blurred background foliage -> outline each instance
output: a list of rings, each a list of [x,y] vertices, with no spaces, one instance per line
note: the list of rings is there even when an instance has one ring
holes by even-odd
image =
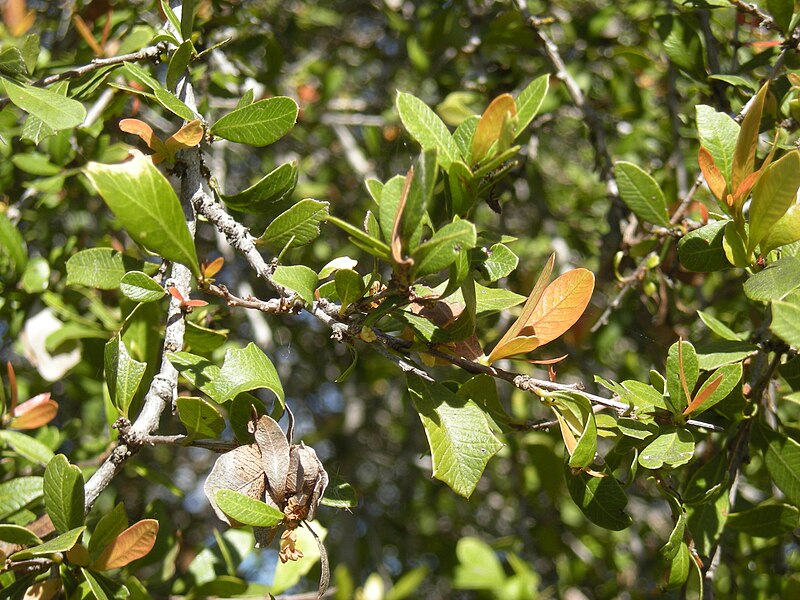
[[[297,419],[297,437],[315,448],[329,472],[353,484],[361,503],[351,512],[321,508],[338,597],[391,598],[411,597],[493,598],[645,598],[659,593],[667,566],[658,552],[674,527],[669,507],[652,481],[640,478],[628,489],[633,526],[614,533],[590,524],[566,493],[562,445],[556,431],[510,434],[469,501],[431,478],[427,442],[396,365],[365,351],[345,383],[333,382],[352,361],[346,347],[327,339],[329,333],[312,319],[268,316],[213,306],[193,313],[195,323],[229,330],[231,340],[254,341],[274,360]],[[452,127],[503,92],[517,92],[534,78],[554,70],[513,1],[198,1],[195,44],[199,50],[225,43],[193,71],[201,112],[212,119],[231,109],[248,88],[259,98],[279,94],[296,98],[301,106],[299,122],[290,135],[262,152],[220,140],[210,146],[205,161],[227,194],[242,190],[283,162],[297,160],[301,179],[293,195],[331,201],[331,214],[355,221],[372,206],[363,179],[405,173],[418,149],[401,128],[393,103],[398,89],[420,96]],[[56,421],[36,434],[42,439],[60,438],[65,452],[89,472],[108,445],[108,421],[102,383],[103,345],[124,312],[104,306],[104,295],[65,286],[65,261],[78,249],[108,245],[133,249],[78,171],[88,160],[118,160],[135,141],[118,130],[118,120],[136,115],[167,136],[181,125],[174,116],[117,90],[92,124],[77,131],[75,140],[60,134],[43,141],[48,164],[27,159],[34,145],[17,137],[20,121],[12,106],[0,112],[0,192],[10,214],[16,210],[30,255],[43,260],[20,286],[0,280],[0,359],[14,363],[22,398],[49,390],[61,407]],[[597,293],[586,317],[547,354],[570,356],[557,366],[559,381],[583,381],[594,392],[593,376],[647,381],[650,368],[662,369],[667,347],[680,336],[698,343],[708,336],[695,311],[712,305],[718,319],[739,317],[745,306],[741,293],[731,293],[731,271],[704,276],[685,272],[668,255],[649,295],[637,287],[595,334],[588,331],[617,290],[611,260],[622,242],[602,176],[607,158],[597,153],[583,116],[554,77],[544,107],[521,141],[523,161],[491,192],[499,213],[487,203],[479,208],[474,221],[518,238],[510,247],[520,256],[520,267],[501,285],[522,294],[529,290],[550,251],[558,251],[558,269],[585,266],[599,275]],[[768,73],[778,53],[774,35],[724,2],[630,0],[527,2],[532,14],[555,19],[546,27],[597,116],[612,158],[636,163],[653,174],[674,206],[697,176],[694,105],[705,103],[736,114]],[[225,571],[225,552],[248,556],[239,569],[251,581],[269,583],[275,550],[253,554],[239,532],[211,535],[218,523],[200,490],[215,457],[205,450],[158,447],[141,451],[99,500],[100,514],[124,497],[129,515],[155,516],[162,522],[159,542],[140,572],[154,598],[182,592]],[[157,4],[146,0],[46,2],[27,1],[36,16],[28,31],[13,31],[7,15],[3,41],[31,32],[39,32],[44,50],[39,62],[50,66],[87,64],[100,52],[110,56],[143,47],[162,23]],[[778,597],[800,587],[797,537],[756,539],[725,531],[726,554],[715,577],[721,597]],[[61,320],[82,324],[85,331],[66,336],[53,353],[79,352],[79,362],[46,381],[29,360],[34,354],[26,320],[46,306]],[[337,255],[366,258],[329,224],[310,246],[290,251],[288,262],[318,269]],[[129,335],[134,358],[156,365],[165,306],[153,303]],[[220,281],[236,291],[249,286],[258,297],[271,294],[228,249]],[[548,418],[546,409],[521,391],[501,385],[501,399],[520,419]],[[197,244],[201,260],[214,260],[224,245],[205,227]],[[496,339],[508,323],[506,315],[478,325],[482,343]],[[100,99],[95,77],[71,84],[85,87],[81,99],[88,107]],[[623,273],[650,249],[643,246],[624,248]],[[192,350],[220,360],[225,350],[197,342]],[[101,47],[93,49],[74,23],[78,15]],[[166,414],[162,432],[181,433],[180,423]],[[248,214],[243,221],[258,235],[267,224]],[[439,380],[467,375],[442,366]],[[778,99],[790,90],[783,78],[775,84]],[[758,459],[746,468],[758,482]],[[704,188],[695,197],[713,207]],[[530,366],[527,371],[545,377],[544,367]]]

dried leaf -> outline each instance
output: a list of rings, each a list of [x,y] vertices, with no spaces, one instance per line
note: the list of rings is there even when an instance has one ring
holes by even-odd
[[[133,525],[124,531],[110,543],[93,563],[91,568],[95,570],[108,570],[122,567],[148,554],[155,543],[159,527],[158,521],[154,519],[145,519]]]
[[[307,509],[307,514],[304,519],[313,520],[315,512],[318,506],[328,482],[328,476],[314,450],[302,443],[291,446],[289,456],[289,466],[286,487],[286,497],[295,496],[300,504]]]
[[[263,471],[266,477],[272,499],[279,505],[284,501],[286,484],[289,467],[289,456],[290,452],[288,440],[276,421],[266,415],[260,417],[257,423],[255,433],[255,441],[261,453],[261,460]]]
[[[306,526],[316,541],[319,549],[321,570],[320,580],[318,590],[318,600],[322,599],[328,589],[330,582],[330,572],[329,561],[326,549],[321,539],[310,525],[306,522]]]
[[[216,462],[204,485],[204,491],[217,516],[226,523],[231,524],[230,520],[217,505],[215,497],[218,490],[225,489],[235,490],[251,497],[263,500],[266,485],[260,450],[256,444],[244,445],[220,456]]]
[[[149,125],[138,119],[129,118],[127,119],[122,119],[119,123],[119,129],[126,133],[132,134],[137,136],[145,142],[149,148],[153,149],[152,142],[153,138],[156,137],[152,129]]]

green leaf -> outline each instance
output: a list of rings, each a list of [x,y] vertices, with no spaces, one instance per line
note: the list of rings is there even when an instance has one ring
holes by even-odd
[[[268,505],[264,502],[229,489],[221,489],[216,492],[215,499],[220,509],[232,519],[242,524],[257,527],[274,527],[283,521],[285,517],[284,513]]]
[[[594,414],[590,408],[585,416],[583,431],[573,452],[569,459],[568,463],[571,468],[588,468],[594,461],[597,448],[597,428]]]
[[[112,402],[122,415],[127,416],[131,403],[144,375],[147,365],[146,363],[137,361],[130,356],[125,345],[119,335],[115,335],[105,346],[104,355],[104,364],[105,376]]]
[[[192,51],[193,49],[191,40],[186,39],[174,52],[170,58],[165,82],[168,89],[175,89],[179,80],[183,75],[192,57]]]
[[[798,508],[784,504],[763,504],[747,510],[729,514],[727,522],[727,526],[733,529],[758,538],[766,538],[780,536],[790,532],[797,528],[800,515]]]
[[[423,150],[416,161],[414,167],[414,172],[409,189],[400,223],[400,234],[404,249],[413,252],[414,248],[418,242],[422,232],[422,225],[427,213],[428,206],[432,199],[437,177],[436,152],[429,150]]]
[[[725,225],[731,221],[715,221],[690,232],[681,239],[678,244],[678,254],[681,265],[689,271],[700,272],[709,272],[721,270],[731,266],[726,257],[723,245]]]
[[[0,440],[9,445],[17,454],[30,461],[36,463],[43,465],[47,465],[54,455],[53,451],[47,446],[37,439],[26,434],[14,431],[4,430],[0,430]]]
[[[274,282],[296,293],[309,305],[313,303],[314,297],[314,291],[318,282],[317,274],[311,268],[301,265],[297,266],[278,266],[275,271],[272,278]]]
[[[121,279],[119,283],[120,291],[127,297],[135,302],[151,302],[162,299],[166,294],[163,287],[149,276],[142,272],[138,271],[132,271],[125,274]]]
[[[187,321],[184,339],[186,350],[192,352],[206,355],[210,354],[224,343],[227,337],[228,330],[218,330],[202,327],[190,321]]]
[[[68,551],[76,544],[86,528],[84,525],[66,532],[40,545],[22,550],[9,557],[13,560],[26,560],[35,557],[46,556]]]
[[[351,509],[358,506],[358,495],[350,484],[335,476],[326,488],[320,504],[334,508],[343,509]]]
[[[766,255],[773,250],[782,246],[796,242],[800,240],[800,204],[793,204],[787,211],[775,224],[768,233],[761,243],[761,249],[762,255]]]
[[[758,430],[762,433],[763,443],[761,444],[764,457],[764,463],[774,483],[784,494],[789,502],[796,507],[800,507],[800,445],[791,438],[763,428]]]
[[[396,104],[401,121],[409,133],[421,146],[425,150],[434,149],[437,153],[437,161],[444,170],[448,171],[452,162],[460,158],[460,153],[456,144],[446,126],[431,108],[419,99],[409,93],[397,92]]]
[[[383,186],[380,200],[378,218],[380,228],[384,241],[390,242],[396,216],[405,182],[405,176],[394,176]],[[418,220],[421,226],[421,219]]]
[[[216,388],[216,382],[219,378],[221,369],[204,357],[192,354],[188,352],[176,352],[168,355],[168,358],[179,373],[198,389],[216,401],[218,394]]]
[[[688,429],[681,428],[672,430],[661,434],[642,450],[638,460],[639,464],[648,469],[658,469],[663,466],[676,467],[688,463],[693,456],[695,444],[692,434]]]
[[[731,172],[736,145],[740,129],[739,125],[727,114],[716,111],[713,107],[699,104],[696,108],[696,121],[701,145],[709,151],[713,158],[716,166],[724,176],[726,181],[730,185]]]
[[[519,95],[516,99],[517,113],[518,123],[515,138],[519,136],[527,127],[532,121],[538,113],[548,91],[550,74],[545,74],[532,81]]]
[[[519,260],[518,256],[504,244],[500,243],[496,243],[489,248],[487,253],[488,255],[481,266],[486,279],[490,282],[494,282],[501,278],[508,276],[517,267]]]
[[[8,47],[0,51],[0,75],[18,76],[27,74],[27,69],[25,61],[20,50],[15,47]]]
[[[692,535],[697,553],[702,556],[709,556],[718,541],[726,523],[729,507],[729,494],[721,493],[715,500],[687,508],[687,522],[688,528]]]
[[[4,519],[41,497],[43,493],[43,477],[24,476],[19,477],[0,483],[0,519]]]
[[[800,151],[795,151],[790,152],[777,161],[772,163],[761,176],[753,189],[749,212],[749,221],[750,225],[747,248],[748,254],[752,253],[758,243],[766,238],[774,226],[795,203],[800,182]]]
[[[259,147],[268,145],[278,140],[291,130],[296,122],[298,111],[298,106],[292,98],[278,96],[256,102],[235,110],[222,117],[211,128],[210,133],[230,141],[248,144]]]
[[[420,277],[438,272],[447,267],[455,261],[460,251],[471,249],[475,246],[477,237],[475,226],[468,221],[458,220],[443,227],[432,236],[430,240],[420,246],[413,254],[415,275]]]
[[[0,255],[7,256],[10,260],[13,271],[18,274],[23,273],[26,267],[28,258],[28,252],[27,247],[18,229],[8,218],[4,213],[0,212]]]
[[[320,235],[320,223],[326,220],[329,214],[329,202],[306,199],[300,201],[272,221],[263,234],[256,242],[262,244],[277,252],[288,245],[292,248],[302,246],[311,242]]]
[[[468,498],[474,490],[489,459],[503,447],[489,428],[483,411],[474,403],[458,396],[442,385],[424,380],[414,375],[408,375],[407,380],[410,393],[423,424],[432,454],[433,466],[433,476],[448,484],[457,493]]]
[[[263,388],[268,389],[274,393],[283,405],[285,397],[281,383],[273,364],[263,351],[253,342],[243,349],[229,349],[226,353],[222,368],[220,369],[218,378],[214,382],[214,393],[212,397],[216,402],[221,403],[233,398],[242,392]]]
[[[28,263],[21,280],[22,289],[30,294],[34,294],[44,292],[49,287],[50,272],[50,268],[47,261],[44,257],[38,256],[31,259]]]
[[[296,186],[298,175],[296,163],[292,161],[281,165],[269,173],[252,186],[241,192],[231,195],[220,194],[221,198],[229,208],[249,213],[262,215],[266,219],[270,220],[280,213],[285,207],[286,202],[291,200],[290,195]]]
[[[739,362],[756,353],[759,348],[755,345],[747,342],[726,340],[718,340],[697,348],[699,368],[703,370],[712,370],[724,365]]]
[[[614,173],[619,189],[620,197],[636,216],[642,221],[664,227],[670,227],[669,215],[667,209],[666,200],[657,182],[648,174],[633,163],[625,162],[617,162],[614,166]]]
[[[573,500],[590,521],[603,528],[615,531],[623,530],[631,524],[632,518],[623,510],[627,504],[627,498],[622,488],[612,474],[607,472],[605,477],[596,477],[582,471],[574,474],[568,467],[565,471],[567,487]]]
[[[669,349],[666,367],[668,397],[667,402],[671,412],[675,415],[679,415],[692,399],[687,397],[683,383],[683,377],[691,395],[699,376],[699,365],[695,349],[690,342],[675,342]],[[679,343],[682,357],[682,377],[679,361]]]
[[[6,92],[12,103],[40,120],[51,129],[58,130],[75,128],[83,122],[86,116],[86,111],[82,104],[53,91],[24,84],[19,84],[3,78]]]
[[[463,160],[463,167],[472,164],[472,144],[474,136],[480,117],[474,115],[467,118],[459,124],[452,136]],[[452,162],[461,162],[457,159]]]
[[[85,501],[84,488],[84,479],[80,469],[76,466],[70,464],[65,455],[59,454],[50,461],[44,473],[43,488],[46,509],[57,531],[66,532],[82,526],[84,522]]]
[[[343,269],[337,271],[334,278],[336,291],[343,309],[362,297],[365,291],[365,284],[362,277],[356,272],[352,270]]]
[[[96,600],[112,600],[106,592],[99,580],[100,573],[94,573],[83,567],[80,568],[81,572],[91,593],[91,596]]]
[[[690,22],[682,17],[677,15],[668,14],[656,17],[656,29],[663,42],[663,50],[675,65],[691,74],[696,76],[705,75],[704,54],[703,46],[700,37]]]
[[[727,326],[718,319],[709,313],[699,310],[698,309],[697,314],[701,321],[714,333],[725,340],[739,342],[737,341],[742,341],[742,337]],[[749,281],[743,286],[746,288]],[[748,294],[745,288],[746,295]]]
[[[121,164],[109,165],[91,162],[84,171],[95,189],[102,197],[134,240],[166,259],[181,263],[189,267],[197,277],[201,274],[192,236],[188,229],[181,205],[170,183],[152,163],[150,159],[137,152],[132,159]]]
[[[189,440],[204,438],[215,439],[225,430],[225,422],[222,416],[214,406],[201,398],[181,396],[176,401],[179,418],[187,429]]]
[[[24,546],[37,545],[42,543],[41,539],[34,533],[25,527],[12,524],[0,524],[0,540],[12,544]]]
[[[669,573],[666,585],[667,589],[672,589],[683,585],[687,580],[689,575],[690,565],[692,561],[691,555],[687,543],[681,542],[680,543],[675,554],[669,561]]]
[[[796,349],[800,349],[800,306],[796,303],[792,303],[781,301],[772,302],[772,320],[770,324],[770,331],[782,339]]]
[[[463,537],[457,541],[456,552],[459,562],[455,569],[453,584],[454,589],[477,590],[497,590],[501,588],[507,577],[502,565],[494,550],[487,544],[478,538],[474,537]]]
[[[768,303],[774,300],[782,300],[792,291],[800,286],[800,259],[792,256],[786,256],[775,262],[770,264],[766,268],[752,276],[745,282],[743,287],[746,297],[754,301]]]
[[[378,239],[341,219],[333,216],[329,216],[328,221],[347,233],[352,243],[371,255],[387,261],[391,261],[391,251],[388,245]]]
[[[125,273],[122,254],[110,248],[91,248],[80,251],[69,258],[66,264],[67,279],[66,284],[70,286],[81,285],[101,289],[109,290],[118,288],[121,279]]]
[[[125,511],[124,505],[121,501],[113,509],[102,516],[97,523],[88,544],[88,550],[92,557],[96,559],[100,552],[120,534],[128,528],[129,523]]]
[[[182,101],[169,91],[159,86],[153,90],[153,95],[156,101],[163,107],[177,116],[186,121],[191,121],[197,119],[200,115],[191,109]]]

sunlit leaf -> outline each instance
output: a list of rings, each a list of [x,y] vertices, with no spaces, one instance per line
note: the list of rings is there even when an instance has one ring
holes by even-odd
[[[159,528],[159,523],[154,519],[146,519],[136,523],[124,531],[108,544],[91,566],[92,569],[103,571],[122,567],[148,554],[155,543]]]
[[[752,102],[742,122],[732,162],[731,179],[731,189],[736,191],[745,178],[754,172],[755,155],[763,109],[769,83],[763,85]]]
[[[508,148],[513,140],[515,131],[514,124],[517,114],[517,108],[513,97],[509,94],[502,94],[494,99],[484,112],[479,121],[472,140],[471,159],[473,163],[479,163],[487,158],[491,158],[490,152],[494,147],[493,154],[501,152]],[[511,130],[511,134],[505,141],[503,132],[509,126]]]

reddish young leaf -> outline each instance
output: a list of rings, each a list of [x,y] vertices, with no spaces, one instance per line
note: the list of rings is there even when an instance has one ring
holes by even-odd
[[[101,554],[91,565],[92,570],[109,570],[122,567],[148,554],[155,543],[159,527],[158,521],[151,519],[145,519],[133,525],[124,531],[105,547]]]
[[[718,168],[715,164],[713,157],[707,149],[701,146],[698,155],[698,162],[702,173],[712,192],[717,199],[721,201],[725,198],[726,182],[724,177]]]
[[[185,301],[182,295],[179,290],[175,287],[171,285],[168,289],[169,294],[179,301],[182,305],[186,302]]]
[[[73,22],[77,31],[88,45],[94,52],[96,57],[102,57],[105,53],[103,47],[96,41],[90,28],[80,15],[73,15]]]
[[[189,300],[183,302],[183,306],[187,308],[190,308],[206,306],[208,305],[208,302],[203,300]]]
[[[11,36],[15,37],[19,37],[25,34],[34,24],[36,17],[36,12],[32,10],[28,10],[27,5],[25,0],[7,0],[3,8],[3,20]]]
[[[684,410],[682,414],[684,417],[689,415],[695,411],[716,391],[723,379],[723,375],[720,375],[700,392],[689,404]]]
[[[201,267],[201,272],[204,278],[212,278],[220,271],[224,264],[224,257],[218,257],[218,258],[208,263],[204,263]]]
[[[392,230],[390,243],[392,256],[393,260],[399,265],[413,265],[413,259],[409,258],[403,258],[402,252],[403,246],[403,241],[400,232],[403,215],[414,174],[414,168],[412,165],[407,173],[395,216]]]
[[[146,143],[149,148],[154,149],[152,143],[152,139],[156,137],[152,129],[149,125],[138,119],[127,118],[129,119],[122,119],[119,123],[119,128],[121,131],[135,135],[139,137]]]
[[[58,409],[58,404],[54,401],[50,399],[50,392],[40,394],[17,406],[11,413],[13,418],[9,426],[14,429],[34,429],[42,426],[48,423],[56,416]]]
[[[483,113],[475,131],[472,144],[472,162],[477,163],[486,158],[495,143],[501,140],[510,120],[515,119],[517,114],[517,108],[514,98],[509,94],[502,94],[494,99]],[[511,137],[513,140],[513,131]]]

